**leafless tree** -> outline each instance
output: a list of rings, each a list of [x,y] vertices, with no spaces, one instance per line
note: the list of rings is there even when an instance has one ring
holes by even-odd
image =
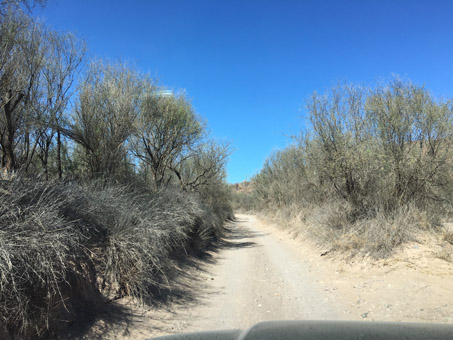
[[[62,177],[61,152],[62,139],[60,126],[63,124],[64,119],[63,114],[73,90],[72,90],[77,70],[83,59],[85,48],[84,44],[77,39],[73,34],[67,33],[62,34],[52,31],[48,31],[46,35],[46,41],[45,66],[42,72],[40,98],[36,100],[37,124],[35,139],[39,149],[38,155],[42,164],[47,179],[48,177],[48,165],[49,151],[55,135],[57,139],[57,150],[56,154],[59,179]]]
[[[227,160],[230,153],[230,149],[228,143],[216,143],[213,141],[209,141],[200,144],[188,157],[184,158],[184,161],[170,166],[169,168],[174,172],[178,179],[182,188],[191,191],[198,191],[204,187],[222,180],[225,175],[225,169]]]
[[[33,121],[32,117],[31,100],[37,91],[40,74],[44,62],[43,39],[43,27],[22,14],[16,14],[1,18],[0,24],[1,38],[0,83],[0,129],[1,133],[0,140],[2,148],[2,165],[9,171],[17,169],[19,165],[16,161],[16,147],[21,144],[20,159],[28,158],[30,150],[30,127]]]
[[[44,6],[46,2],[46,0],[0,0],[0,16],[8,15],[6,14],[8,13],[22,11],[28,12],[28,13],[32,11],[36,6]]]

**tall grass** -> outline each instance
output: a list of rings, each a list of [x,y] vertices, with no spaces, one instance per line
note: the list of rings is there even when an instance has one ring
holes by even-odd
[[[4,333],[15,339],[58,332],[63,325],[79,317],[82,311],[93,310],[101,298],[115,299],[127,296],[133,297],[138,303],[152,302],[154,289],[167,280],[166,276],[173,264],[172,259],[187,255],[194,247],[198,251],[207,245],[213,238],[220,235],[222,226],[219,219],[223,218],[204,204],[193,194],[170,188],[153,191],[139,190],[131,186],[117,185],[103,181],[56,183],[17,179],[10,181],[2,181],[0,188],[0,321]]]
[[[71,283],[70,276],[78,276],[74,263],[81,258],[88,264],[84,246],[85,239],[73,222],[66,219],[60,212],[71,200],[63,188],[50,185],[16,180],[12,182],[2,182],[0,192],[0,318],[2,325],[13,337],[35,333],[39,335],[52,326],[52,321],[57,311],[68,310],[67,289]],[[91,285],[89,276],[82,280]]]

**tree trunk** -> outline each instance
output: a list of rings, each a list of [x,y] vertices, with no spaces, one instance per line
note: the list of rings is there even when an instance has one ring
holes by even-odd
[[[2,153],[0,161],[0,168],[1,168],[5,167],[6,163],[6,153],[3,146],[3,143],[1,143],[2,147]]]
[[[58,175],[59,179],[62,179],[62,171],[61,152],[61,134],[59,128],[57,131],[57,159]]]
[[[14,147],[14,130],[12,120],[12,112],[10,103],[8,102],[4,107],[6,121],[7,131],[5,140],[3,145],[5,157],[5,166],[7,171],[10,172],[14,170],[16,166],[15,162]]]
[[[43,163],[45,178],[47,182],[49,180],[48,169],[48,154],[46,153],[43,158]]]
[[[46,138],[44,153],[42,161],[44,169],[45,176],[46,180],[49,180],[48,167],[48,159],[50,146],[51,142],[51,138]]]
[[[8,89],[4,107],[4,111],[6,122],[6,136],[3,147],[5,155],[5,166],[7,171],[10,172],[16,169],[16,164],[14,152],[14,141],[15,129],[13,121],[13,112],[18,104],[24,96],[24,94],[20,93],[15,100],[13,100],[12,91]]]
[[[29,159],[30,149],[30,135],[28,129],[28,127],[26,131],[25,130],[24,141],[24,149],[25,149],[23,157],[21,157],[20,162],[20,164],[26,164],[26,171],[24,172],[28,173],[28,164],[32,161]]]

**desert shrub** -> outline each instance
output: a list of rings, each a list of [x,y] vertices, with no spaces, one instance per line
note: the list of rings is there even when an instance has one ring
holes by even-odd
[[[81,310],[94,310],[102,292],[109,300],[129,296],[141,303],[149,303],[154,299],[153,292],[164,283],[168,285],[172,278],[168,276],[175,261],[193,251],[197,253],[220,235],[223,221],[226,216],[224,207],[203,203],[199,196],[171,187],[154,191],[100,180],[84,182],[38,182],[20,178],[0,183],[0,322],[6,334],[10,333],[13,338],[26,338],[51,332],[57,332],[61,325],[77,318]]]
[[[297,203],[301,204],[315,200],[322,194],[316,179],[312,175],[312,170],[308,167],[306,150],[298,145],[294,144],[283,150],[273,153],[266,161],[261,172],[253,178],[253,191],[251,195],[248,195],[248,204],[266,207],[280,208]]]
[[[363,88],[347,84],[339,84],[325,94],[314,93],[307,105],[310,120],[313,131],[311,140],[306,140],[304,147],[308,149],[309,161],[312,168],[325,183],[332,188],[336,196],[347,201],[358,211],[366,209],[366,197],[369,191],[369,182],[373,180],[372,176],[375,172],[376,164],[375,158],[371,158],[373,143],[371,142],[372,136],[371,128],[372,124],[367,119],[364,105],[365,99],[365,92]]]
[[[262,211],[267,211],[284,219],[285,214],[290,218],[301,217],[306,229],[317,240],[330,243],[339,248],[342,243],[353,249],[361,249],[377,257],[384,256],[400,244],[410,239],[424,224],[416,220],[417,215],[430,229],[438,231],[441,218],[451,218],[453,199],[452,151],[453,143],[453,112],[451,101],[434,98],[426,89],[395,77],[390,81],[372,88],[340,83],[324,94],[314,93],[306,105],[309,124],[292,145],[271,155],[266,161],[261,171],[252,180],[253,193],[235,200]],[[288,213],[290,208],[303,214]]]
[[[421,231],[437,227],[435,221],[431,220],[425,212],[420,210],[413,205],[400,207],[400,208],[389,213],[385,211],[378,211],[374,217],[366,219],[361,219],[350,226],[349,230],[345,230],[344,235],[338,240],[336,245],[341,249],[349,249],[357,253],[364,255],[369,255],[376,258],[381,258],[389,256],[397,247],[406,242],[416,240],[417,234]]]
[[[388,84],[379,86],[373,90],[367,100],[367,107],[368,119],[374,126],[374,134],[379,145],[380,162],[381,170],[379,175],[380,187],[387,185],[389,189],[383,199],[387,209],[407,204],[411,202],[422,208],[434,200],[445,200],[445,193],[440,189],[452,182],[452,178],[447,175],[451,166],[451,154],[453,138],[453,113],[450,101],[436,100],[425,88],[395,78]]]
[[[89,296],[82,296],[81,291],[91,290],[93,300],[95,304],[94,283],[89,276],[79,280],[83,272],[75,263],[89,265],[84,251],[82,234],[67,220],[60,213],[60,209],[69,202],[62,188],[49,183],[36,183],[18,180],[11,182],[2,182],[0,189],[0,317],[1,327],[14,338],[32,334],[40,335],[55,326],[56,316],[60,314],[58,319],[64,316],[64,311],[76,313],[70,301],[65,301],[71,294],[81,302]],[[72,287],[73,292],[68,294],[71,284],[76,285],[78,282],[88,287]]]
[[[110,187],[106,190],[94,191],[95,195],[89,199],[93,215],[97,216],[97,222],[106,232],[106,245],[97,256],[100,276],[102,277],[103,287],[113,291],[115,297],[132,296],[142,301],[149,297],[149,288],[157,284],[156,277],[165,274],[168,264],[168,258],[171,251],[183,251],[190,231],[201,211],[196,201],[192,198],[177,191],[162,190],[151,195],[134,197],[134,195],[123,188]]]
[[[325,179],[327,185],[331,187],[339,199],[344,199],[353,205],[355,214],[367,217],[379,207],[390,211],[406,204],[413,203],[420,207],[436,200],[443,200],[446,195],[439,190],[452,180],[446,176],[453,134],[452,121],[453,116],[449,102],[436,100],[422,87],[395,78],[387,84],[381,85],[372,90],[346,84],[337,86],[324,95],[314,94],[308,105],[309,115],[313,130],[313,136],[311,144],[306,143],[303,147],[309,149],[317,144],[316,153],[308,151],[307,154],[317,156],[308,158],[313,169]]]
[[[131,135],[137,114],[137,108],[142,89],[141,76],[138,72],[123,64],[97,61],[91,63],[85,77],[80,81],[78,96],[72,118],[72,125],[68,135],[82,147],[84,152],[80,152],[80,157],[89,175],[94,177],[106,175],[111,177],[122,171],[127,153],[126,142]]]
[[[211,239],[193,243],[196,238],[204,239],[208,235],[218,235],[223,222],[222,216],[217,216],[215,212],[204,207],[196,196],[172,187],[162,188],[157,191],[148,191],[142,188],[140,192],[131,186],[123,185],[115,185],[101,181],[93,181],[72,187],[75,208],[71,213],[73,219],[77,220],[92,252],[97,274],[101,284],[101,288],[106,295],[114,299],[126,296],[132,296],[138,301],[145,302],[152,299],[152,288],[159,285],[165,277],[168,269],[172,266],[171,258],[186,256],[192,246],[202,248],[207,245]]]
[[[384,210],[378,210],[372,217],[355,220],[351,218],[352,204],[336,200],[313,208],[310,212],[305,222],[308,233],[316,240],[318,244],[331,250],[348,251],[354,254],[367,255],[377,258],[383,258],[389,256],[397,247],[406,242],[416,240],[418,233],[433,230],[442,230],[436,216],[431,216],[425,211],[419,209],[413,204],[401,207],[391,212]]]
[[[308,215],[306,221],[309,225],[313,226],[313,232],[321,241],[329,241],[331,242],[336,239],[338,235],[349,229],[353,221],[350,219],[352,207],[350,203],[343,201],[336,200],[334,201],[328,201],[320,205],[313,206],[311,211]]]
[[[230,200],[233,211],[237,211],[237,212],[241,211],[248,212],[255,210],[257,207],[257,203],[255,202],[255,198],[253,194],[254,193],[244,192],[239,192],[234,189],[231,189],[231,200]]]

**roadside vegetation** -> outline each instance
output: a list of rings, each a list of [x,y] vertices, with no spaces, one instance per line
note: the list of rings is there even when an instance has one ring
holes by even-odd
[[[254,210],[269,214],[283,222],[295,224],[297,229],[331,251],[337,250],[379,258],[389,256],[395,248],[406,242],[415,240],[420,233],[428,232],[443,237],[446,252],[452,255],[451,234],[447,224],[452,219],[453,187],[453,104],[451,100],[435,98],[427,89],[395,76],[390,81],[381,83],[372,88],[344,83],[338,84],[324,94],[315,93],[307,102],[306,109],[308,113],[307,126],[290,146],[271,155],[260,172],[251,180],[251,193],[235,192],[234,203],[236,209]]]
[[[29,339],[59,334],[63,329],[89,312],[94,312],[101,301],[131,297],[137,303],[151,303],[162,285],[172,284],[169,273],[176,262],[192,254],[198,254],[221,235],[223,222],[232,216],[229,191],[225,181],[225,169],[230,147],[210,138],[205,122],[197,115],[184,92],[170,91],[148,75],[125,63],[100,60],[87,60],[85,44],[70,33],[57,32],[30,16],[30,8],[43,2],[0,1],[0,318],[0,339]]]

